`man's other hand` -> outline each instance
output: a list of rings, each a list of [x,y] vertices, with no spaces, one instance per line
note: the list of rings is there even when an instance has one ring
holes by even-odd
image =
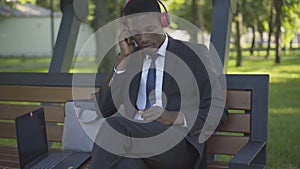
[[[139,112],[144,119],[144,120],[149,121],[157,121],[167,125],[173,125],[171,124],[178,125],[184,125],[184,118],[182,113],[180,112],[168,111],[163,108],[159,106],[152,106],[150,108]]]

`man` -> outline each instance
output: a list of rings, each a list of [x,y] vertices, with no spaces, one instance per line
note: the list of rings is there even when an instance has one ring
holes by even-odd
[[[101,112],[106,119],[100,129],[94,144],[90,169],[113,169],[187,169],[205,167],[201,162],[203,158],[204,146],[198,139],[210,109],[220,109],[224,115],[221,122],[225,123],[227,111],[217,104],[215,106],[213,100],[222,100],[222,96],[216,97],[211,93],[215,86],[221,96],[222,92],[215,75],[211,80],[212,71],[207,69],[202,61],[187,43],[173,39],[163,31],[159,1],[155,0],[130,0],[123,9],[123,25],[119,42],[120,52],[112,73],[97,94],[98,105]],[[203,46],[199,46],[200,54],[207,59],[209,51]]]

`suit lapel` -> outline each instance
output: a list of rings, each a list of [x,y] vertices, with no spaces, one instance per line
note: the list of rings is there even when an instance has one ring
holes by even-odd
[[[129,94],[132,105],[135,105],[136,107],[136,103],[139,89],[141,78],[142,69],[143,63],[143,59],[144,57],[139,54],[141,53],[138,53],[134,58],[130,58],[133,60],[131,61],[130,62],[129,69],[134,71],[130,72],[131,75],[135,74],[134,75],[134,76],[129,78],[129,85],[130,83],[129,90]],[[125,91],[127,91],[126,89]]]
[[[164,92],[168,92],[169,87],[173,84],[174,80],[173,78],[172,78],[175,72],[176,64],[178,57],[176,54],[177,53],[176,50],[175,40],[169,36],[169,42],[167,48],[167,52],[165,58],[164,72],[163,83],[163,90]]]

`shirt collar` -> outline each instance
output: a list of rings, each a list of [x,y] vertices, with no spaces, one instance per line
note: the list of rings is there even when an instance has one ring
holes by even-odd
[[[163,43],[158,50],[157,53],[158,54],[161,56],[165,56],[166,54],[167,47],[168,43],[168,37],[166,33],[165,35],[165,39]]]

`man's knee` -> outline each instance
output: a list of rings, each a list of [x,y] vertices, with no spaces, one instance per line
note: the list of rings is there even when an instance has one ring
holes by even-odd
[[[106,121],[104,125],[102,126],[104,130],[111,129],[116,131],[122,134],[126,135],[128,128],[127,130],[128,126],[128,123],[130,123],[130,120],[129,120],[124,117],[120,115],[116,116],[113,116],[106,118]],[[107,130],[110,131],[112,130]]]

